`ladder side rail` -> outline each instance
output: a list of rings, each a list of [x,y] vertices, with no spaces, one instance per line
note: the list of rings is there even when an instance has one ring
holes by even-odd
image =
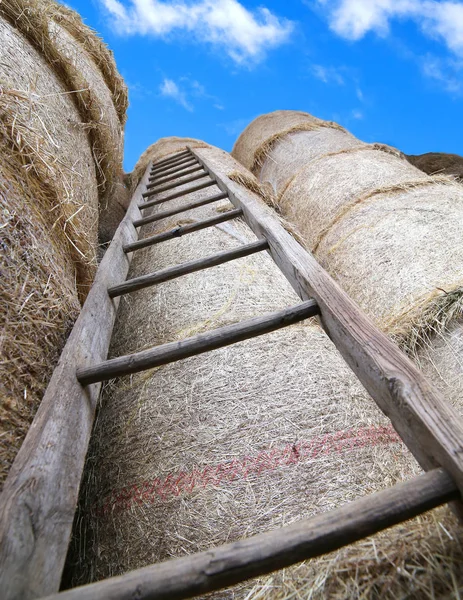
[[[411,360],[384,334],[366,316],[321,266],[312,254],[306,250],[284,229],[274,212],[261,199],[230,179],[226,175],[215,172],[207,157],[207,150],[196,149],[191,152],[215,180],[220,190],[228,192],[230,201],[243,211],[244,219],[258,238],[265,238],[269,244],[269,251],[275,262],[302,300],[314,298],[320,307],[322,326],[353,371],[392,424],[411,452],[425,470],[443,466],[451,475],[463,493],[463,422],[454,408],[433,388]]]
[[[148,167],[134,194],[128,209],[99,267],[92,287],[64,348],[33,422],[7,477],[0,501],[0,589],[5,600],[39,597],[58,591],[71,533],[85,459],[101,385],[97,384],[83,389],[75,375],[76,365],[90,365],[106,358],[119,302],[108,297],[107,287],[125,282],[131,259],[123,251],[123,246],[136,240],[138,235],[131,222],[140,216],[137,202],[147,181],[149,171]]]
[[[351,502],[341,507],[272,531],[220,546],[190,556],[173,559],[92,584],[62,592],[44,600],[148,600],[180,600],[222,589],[320,555],[328,553],[376,533],[457,498],[459,494],[455,484],[446,472],[440,468],[406,482]]]

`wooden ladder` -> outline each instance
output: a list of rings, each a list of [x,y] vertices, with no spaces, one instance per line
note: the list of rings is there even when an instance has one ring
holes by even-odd
[[[70,336],[30,430],[11,469],[3,492],[0,513],[0,550],[1,588],[6,599],[51,597],[62,600],[100,598],[122,599],[185,598],[226,587],[341,547],[448,502],[459,500],[463,491],[463,425],[456,412],[441,399],[410,360],[373,325],[314,259],[282,226],[275,213],[256,196],[212,168],[206,150],[188,148],[147,168],[128,210],[100,266],[92,289]],[[350,367],[391,422],[426,473],[411,480],[310,519],[273,531],[183,558],[175,559],[84,587],[58,593],[101,382],[193,356],[285,327],[315,315]],[[266,250],[302,300],[297,306],[122,357],[106,360],[120,295]],[[255,242],[126,281],[131,255],[137,250],[222,223],[241,216],[257,237]],[[140,239],[136,230],[144,225],[228,198],[235,209],[205,220]],[[215,185],[219,190],[208,197],[147,216],[142,211]],[[155,198],[161,192],[172,192],[160,199]],[[187,189],[174,189],[192,183]]]

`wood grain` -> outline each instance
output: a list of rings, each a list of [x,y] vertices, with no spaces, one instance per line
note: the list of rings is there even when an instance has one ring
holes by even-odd
[[[77,378],[83,386],[139,372],[207,352],[276,330],[302,321],[318,314],[319,310],[316,301],[310,300],[297,306],[261,316],[242,322],[226,326],[179,341],[169,343],[133,354],[105,361],[96,365],[77,369]]]
[[[315,298],[320,306],[322,325],[346,361],[378,405],[388,417],[407,446],[424,469],[443,467],[454,477],[459,489],[463,492],[463,423],[458,414],[429,383],[409,358],[369,320],[349,297],[317,262],[313,255],[308,252],[282,227],[275,214],[261,199],[223,174],[213,171],[205,150],[195,149],[193,153],[206,170],[214,176],[220,189],[228,192],[232,203],[243,210],[244,218],[257,237],[267,239],[272,257],[301,299]]]
[[[75,377],[76,366],[91,365],[106,359],[118,303],[108,297],[107,288],[123,282],[127,275],[130,259],[122,250],[123,246],[138,238],[131,221],[140,215],[136,201],[145,185],[148,177],[148,168],[133,197],[126,215],[120,225],[99,267],[91,290],[61,355],[35,418],[6,480],[0,503],[0,583],[1,595],[4,600],[37,598],[58,591],[72,528],[80,482],[100,389],[99,383],[83,389]]]
[[[447,473],[440,469],[420,476],[412,480],[352,502],[341,507],[279,529],[215,548],[187,557],[175,559],[144,568],[97,583],[67,591],[46,600],[180,600],[218,590],[332,551],[381,531],[458,497],[458,490]]]

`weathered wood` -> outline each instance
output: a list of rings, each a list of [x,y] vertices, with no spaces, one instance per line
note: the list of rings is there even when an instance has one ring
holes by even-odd
[[[445,471],[439,469],[419,476],[412,480],[354,501],[341,507],[279,529],[214,548],[202,553],[171,560],[134,571],[124,575],[61,593],[45,600],[158,600],[181,600],[221,589],[247,580],[335,550],[407,520],[458,497],[458,491],[453,481]]]
[[[173,167],[169,166],[163,169],[157,174],[150,175],[149,181],[151,182],[159,177],[165,177],[168,175],[173,174],[190,167],[198,164],[197,160],[193,157],[181,162],[179,166],[175,166]]]
[[[155,214],[150,216],[150,222],[158,221],[196,208],[218,201],[225,199],[229,196],[225,193],[220,193],[215,195],[208,198],[204,198],[176,208],[171,210],[161,211]],[[140,226],[139,221],[134,221],[133,225],[136,227]]]
[[[319,310],[316,301],[310,300],[299,305],[279,311],[250,319],[246,321],[226,326],[179,341],[169,343],[133,354],[112,359],[90,367],[79,368],[76,373],[78,381],[84,386],[94,383],[139,372],[207,352],[248,339],[265,334],[302,321],[318,314]]]
[[[167,177],[163,176],[161,179],[155,178],[150,178],[150,182],[147,186],[147,190],[151,188],[155,185],[160,185],[172,181],[176,179],[193,173],[199,171],[203,169],[201,165],[196,165],[191,168],[182,171],[177,174],[171,175]]]
[[[112,298],[171,280],[195,272],[223,264],[227,262],[253,254],[267,249],[269,244],[264,240],[260,240],[255,242],[241,246],[235,249],[221,252],[205,258],[192,261],[161,270],[156,272],[129,280],[122,284],[108,289],[108,294]]]
[[[159,193],[165,192],[175,188],[195,181],[209,176],[209,173],[201,172],[183,180],[171,182],[166,184],[159,187],[150,188],[145,192],[142,195],[143,198],[147,198]]]
[[[160,166],[162,166],[169,163],[174,162],[186,156],[190,156],[191,152],[188,150],[184,150],[159,161],[153,163],[151,169],[154,169]]]
[[[110,299],[107,293],[108,288],[123,282],[127,276],[130,260],[121,248],[138,237],[131,222],[139,213],[136,201],[148,178],[148,168],[134,195],[126,215],[119,227],[100,265],[87,299],[64,348],[37,413],[7,478],[0,501],[0,586],[2,599],[14,600],[42,597],[58,590],[71,532],[81,478],[100,388],[99,384],[83,389],[74,376],[76,365],[90,365],[106,359],[118,302]]]
[[[172,168],[176,167],[178,168],[179,166],[191,161],[191,159],[189,156],[185,156],[178,159],[169,163],[170,164],[163,165],[159,167],[153,167],[153,168],[150,173],[151,176],[157,175],[161,172],[163,172]]]
[[[146,202],[140,203],[138,206],[140,209],[147,208],[158,205],[183,196],[206,188],[215,185],[215,181],[209,180],[205,182],[184,190],[175,193],[161,199],[153,200]]]
[[[228,221],[241,216],[242,211],[238,209],[239,210],[231,210],[217,216],[194,223],[176,227],[169,231],[145,238],[124,246],[124,252],[128,253],[143,248],[191,233]]]
[[[407,446],[424,469],[443,467],[453,476],[461,491],[463,491],[463,423],[457,412],[432,387],[410,359],[369,320],[349,297],[317,262],[313,255],[308,252],[284,229],[273,211],[258,197],[212,168],[207,158],[207,152],[195,149],[193,153],[208,172],[215,177],[219,188],[228,192],[232,203],[243,210],[244,218],[257,237],[267,239],[272,257],[301,299],[315,298],[320,306],[322,325],[346,361],[378,405],[388,417]]]

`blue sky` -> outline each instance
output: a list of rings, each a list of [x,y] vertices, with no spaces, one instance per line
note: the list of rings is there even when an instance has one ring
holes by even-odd
[[[172,135],[196,137],[229,151],[244,127],[256,116],[277,109],[304,110],[321,118],[338,121],[364,141],[388,143],[412,155],[431,151],[463,154],[463,2],[427,0],[272,0],[68,0],[68,4],[80,13],[88,24],[99,32],[114,52],[119,69],[129,86],[130,104],[126,133],[125,170],[130,171],[143,151],[160,137]]]

